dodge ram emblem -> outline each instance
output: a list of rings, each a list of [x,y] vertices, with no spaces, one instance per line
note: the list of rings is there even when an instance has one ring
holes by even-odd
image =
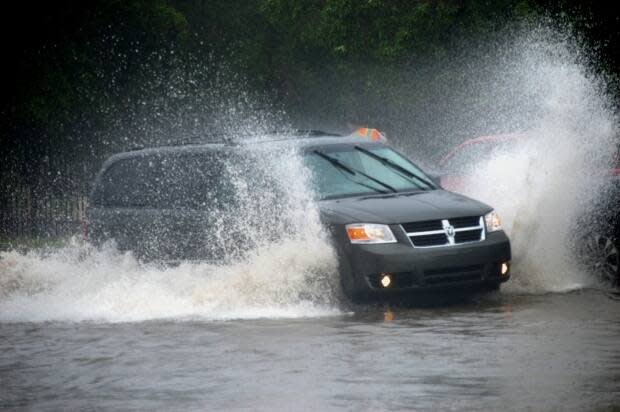
[[[450,225],[448,225],[444,227],[444,230],[446,234],[449,238],[454,238],[455,234],[455,230],[454,226]]]

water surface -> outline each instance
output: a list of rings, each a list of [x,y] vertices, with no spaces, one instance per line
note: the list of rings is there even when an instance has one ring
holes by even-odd
[[[377,306],[348,308],[337,315],[290,319],[261,319],[220,321],[192,319],[119,323],[71,322],[6,322],[0,324],[0,407],[16,410],[219,410],[500,410],[593,410],[620,404],[620,300],[612,294],[593,290],[559,294],[531,295],[496,294],[435,307],[399,307]]]

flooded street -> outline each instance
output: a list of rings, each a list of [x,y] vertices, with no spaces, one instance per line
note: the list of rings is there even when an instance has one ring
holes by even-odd
[[[11,37],[22,37],[23,26],[44,28],[38,42],[15,42],[6,102],[0,111],[7,119],[0,156],[0,411],[445,411],[620,411],[620,80],[620,63],[616,64],[617,17],[607,23],[611,38],[586,39],[606,11],[590,14],[576,7],[573,22],[562,8],[557,17],[527,2],[280,2],[185,2],[165,1],[85,2],[34,8],[25,2],[24,16],[12,15]],[[478,286],[495,292],[397,304],[352,305],[354,299],[426,290],[444,292],[455,287]]]
[[[62,322],[4,322],[0,324],[0,408],[14,410],[147,410],[152,408],[174,410],[429,410],[599,410],[620,404],[620,299],[609,292],[582,290],[563,294],[521,295],[501,293],[435,307],[409,308],[383,306],[344,308],[337,315],[312,317],[217,321],[190,319],[126,323]]]

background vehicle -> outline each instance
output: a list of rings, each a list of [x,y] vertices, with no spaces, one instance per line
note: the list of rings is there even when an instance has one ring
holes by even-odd
[[[274,201],[262,207],[283,207],[284,193],[273,195],[268,176],[260,176],[262,172],[243,159],[263,153],[281,153],[287,146],[299,152],[304,166],[308,169],[321,220],[328,229],[338,256],[341,281],[345,293],[355,299],[389,297],[418,290],[434,290],[446,288],[495,289],[509,278],[510,244],[493,209],[485,204],[438,188],[425,173],[403,156],[382,143],[363,140],[356,137],[339,137],[320,135],[231,144],[211,144],[156,148],[124,153],[114,156],[105,163],[95,182],[88,213],[90,237],[95,244],[113,238],[121,249],[132,250],[141,258],[163,260],[210,259],[230,255],[230,251],[245,250],[252,244],[252,234],[248,227],[264,225],[259,213],[255,222],[243,220],[241,226],[234,224],[233,216],[244,212],[241,202],[250,204],[269,195]],[[233,183],[241,178],[251,179],[254,194],[239,200]],[[230,163],[248,164],[248,168],[232,176]],[[278,230],[266,230],[277,235]]]
[[[470,176],[477,165],[492,158],[496,154],[503,151],[506,152],[523,143],[527,136],[520,134],[505,134],[501,135],[483,136],[467,140],[452,149],[444,156],[439,161],[441,185],[444,189],[462,193],[465,188],[471,185]]]

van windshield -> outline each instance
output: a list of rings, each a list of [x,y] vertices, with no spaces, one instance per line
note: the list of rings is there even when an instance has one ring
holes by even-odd
[[[365,150],[379,157],[374,157],[351,146],[321,147],[307,152],[303,156],[305,166],[310,170],[313,187],[320,199],[326,199],[380,193],[422,191],[435,189],[430,180],[420,169],[404,157],[388,147],[366,147]],[[379,159],[383,158],[396,166],[389,166]]]

